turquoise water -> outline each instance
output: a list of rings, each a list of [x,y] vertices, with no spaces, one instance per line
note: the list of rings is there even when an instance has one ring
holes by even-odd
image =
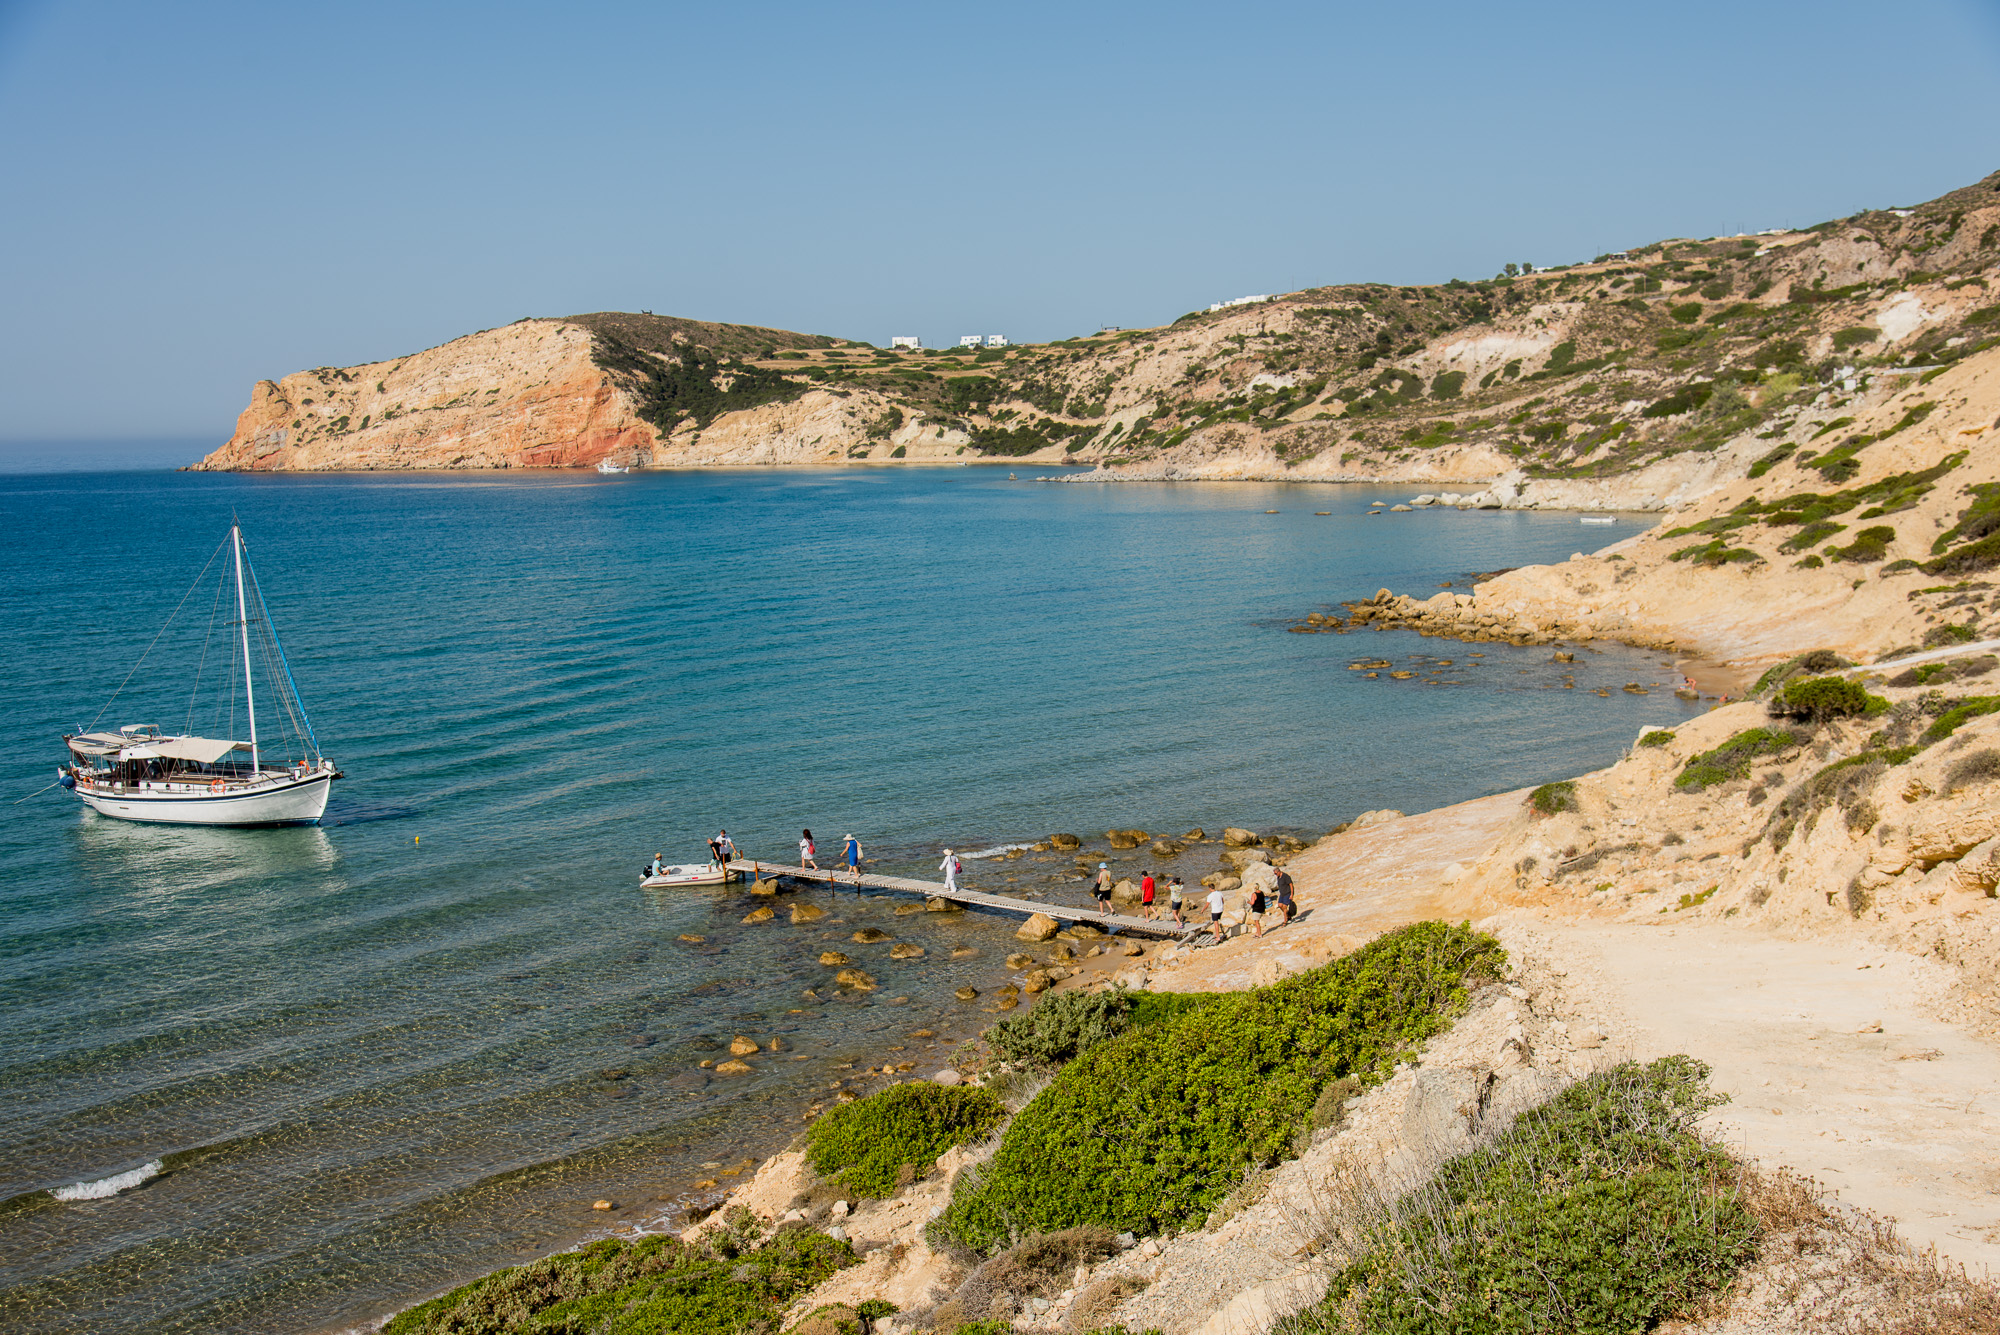
[[[807,1104],[873,1061],[934,1061],[989,1018],[951,991],[997,982],[1012,923],[973,915],[894,916],[894,900],[841,896],[812,928],[739,923],[754,901],[736,891],[641,892],[635,873],[654,851],[691,861],[720,824],[752,855],[785,856],[808,824],[826,853],[851,829],[887,871],[934,867],[943,845],[982,851],[1059,830],[1245,825],[1316,832],[1369,808],[1423,809],[1603,765],[1646,723],[1686,712],[1670,695],[1595,697],[1588,687],[1669,679],[1660,656],[1612,647],[1577,655],[1577,690],[1561,691],[1547,649],[1450,645],[1401,632],[1293,636],[1284,623],[1384,585],[1411,591],[1608,541],[1569,515],[1484,512],[1363,517],[1366,501],[1406,489],[1041,484],[970,469],[648,475],[247,477],[150,473],[0,477],[0,644],[13,671],[0,711],[6,802],[52,778],[62,732],[91,721],[238,513],[320,740],[344,769],[323,828],[235,832],[134,827],[93,816],[57,791],[0,810],[0,1327],[21,1331],[314,1331],[371,1318],[468,1276],[565,1245],[608,1222],[590,1203],[612,1197],[620,1226],[678,1211],[702,1181],[790,1139]],[[185,718],[189,644],[170,634],[103,724]],[[1077,899],[1052,863],[976,861],[973,884]],[[786,1045],[751,1076],[711,1081],[695,1064],[737,1032]],[[1456,686],[1361,678],[1351,660],[1454,656]],[[841,947],[883,980],[876,994],[839,994],[816,958]],[[930,952],[906,963],[846,940],[858,924],[880,925]],[[120,1174],[143,1183],[88,1200],[48,1192]]]

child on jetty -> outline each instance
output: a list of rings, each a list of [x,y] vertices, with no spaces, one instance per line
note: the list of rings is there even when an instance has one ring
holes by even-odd
[[[807,828],[802,830],[802,837],[799,843],[800,863],[801,867],[819,870],[814,859],[815,851],[815,846],[811,830]]]

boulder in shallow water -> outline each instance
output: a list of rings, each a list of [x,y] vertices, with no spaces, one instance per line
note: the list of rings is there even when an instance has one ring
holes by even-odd
[[[1164,858],[1170,858],[1176,856],[1183,851],[1182,844],[1165,840],[1157,840],[1152,843],[1150,851],[1157,857]]]
[[[862,970],[854,968],[845,968],[836,975],[836,982],[840,985],[860,990],[874,990],[878,985],[874,977]]]
[[[1055,919],[1046,914],[1038,912],[1029,917],[1017,930],[1016,935],[1018,939],[1034,942],[1046,941],[1055,936],[1060,927]]]
[[[841,952],[829,950],[822,953],[818,960],[822,965],[835,967],[849,965],[852,961],[848,956]]]
[[[729,1051],[735,1056],[744,1056],[756,1053],[759,1049],[759,1044],[754,1040],[739,1034],[734,1037],[729,1045]]]
[[[876,928],[864,928],[854,932],[851,937],[854,942],[865,944],[875,944],[890,940],[889,934]]]
[[[914,943],[908,942],[900,942],[891,947],[890,957],[895,960],[915,959],[924,957],[926,952],[924,948]]]
[[[1230,847],[1249,847],[1260,843],[1260,837],[1256,832],[1239,827],[1227,827],[1223,832],[1224,843]]]
[[[1128,903],[1138,901],[1140,894],[1138,887],[1129,879],[1124,879],[1119,881],[1114,885],[1111,897],[1114,902]]]
[[[974,987],[967,985],[956,989],[954,995],[958,1000],[968,1002],[978,999],[980,992]]]
[[[794,924],[800,924],[814,922],[826,916],[826,910],[819,905],[806,903],[795,903],[790,909],[790,921]]]
[[[741,920],[745,923],[761,923],[770,921],[776,916],[772,906],[764,905],[755,909]]]
[[[1205,830],[1201,827],[1195,827],[1186,832],[1182,839],[1193,841],[1199,841],[1207,838]]]
[[[1008,969],[1018,971],[1035,967],[1036,962],[1033,957],[1019,952],[1008,955],[1004,963]]]
[[[1245,866],[1270,862],[1270,856],[1263,849],[1228,849],[1221,855],[1225,863],[1240,872]]]
[[[734,1074],[751,1073],[756,1069],[740,1060],[731,1059],[718,1064],[714,1069],[718,1074]]]
[[[1030,994],[1035,994],[1045,990],[1053,981],[1047,969],[1030,971],[1021,981],[1021,991]]]
[[[965,911],[963,904],[950,900],[939,898],[933,898],[926,901],[924,908],[927,912],[942,913],[961,913]]]
[[[924,912],[924,905],[917,903],[905,903],[897,905],[894,911],[895,916],[906,916]]]
[[[1081,846],[1081,837],[1071,833],[1058,833],[1050,836],[1047,842],[1054,848],[1058,850],[1074,850]]]

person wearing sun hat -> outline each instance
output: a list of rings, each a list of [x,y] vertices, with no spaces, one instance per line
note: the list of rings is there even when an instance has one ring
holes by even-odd
[[[862,854],[860,845],[856,837],[850,832],[844,836],[843,858],[851,875],[858,881],[859,877],[859,866]]]
[[[1093,891],[1099,911],[1107,915],[1111,913],[1112,875],[1106,862],[1100,862]]]

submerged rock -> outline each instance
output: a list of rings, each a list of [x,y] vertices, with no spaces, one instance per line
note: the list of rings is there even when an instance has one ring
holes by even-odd
[[[820,964],[827,966],[845,966],[852,962],[850,957],[841,952],[829,950],[822,953],[819,958]]]
[[[790,909],[790,921],[795,924],[810,923],[825,917],[827,912],[822,906],[806,903],[795,903]]]
[[[857,943],[872,944],[883,942],[891,939],[888,933],[875,928],[864,928],[853,933],[851,939]]]
[[[906,942],[901,942],[891,947],[890,957],[895,960],[913,959],[925,957],[926,952],[924,948],[914,943]]]
[[[776,916],[772,907],[767,905],[757,907],[743,918],[742,923],[761,923],[770,921]]]
[[[1058,833],[1050,836],[1047,842],[1054,848],[1060,850],[1073,850],[1079,848],[1082,842],[1079,836],[1069,833]]]
[[[756,1053],[759,1049],[759,1044],[754,1040],[742,1035],[736,1035],[729,1045],[729,1051],[735,1056],[744,1056]]]
[[[732,1074],[751,1073],[755,1069],[741,1060],[731,1059],[718,1064],[714,1069],[718,1074]]]
[[[980,995],[979,990],[969,985],[957,988],[954,994],[958,1000],[969,1002],[977,999]]]
[[[924,909],[929,912],[952,913],[960,913],[965,911],[963,904],[945,899],[933,898],[926,901]]]
[[[859,990],[872,990],[879,986],[875,978],[862,970],[854,968],[845,968],[836,975],[836,983]]]

